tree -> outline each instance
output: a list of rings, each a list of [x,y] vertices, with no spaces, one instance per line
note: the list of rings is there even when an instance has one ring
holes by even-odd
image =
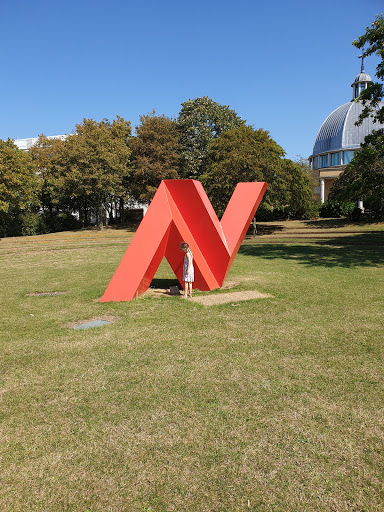
[[[223,132],[240,126],[245,125],[245,121],[240,118],[235,111],[230,109],[229,106],[221,105],[206,96],[205,97],[189,100],[183,103],[178,118],[177,123],[181,131],[181,142],[182,146],[181,163],[181,177],[198,179],[206,170],[206,164],[208,148],[211,141],[220,136]]]
[[[96,224],[103,225],[106,221],[107,211],[112,212],[112,206],[128,195],[127,186],[130,172],[129,163],[131,152],[129,145],[131,134],[131,126],[129,122],[118,116],[111,124],[108,120],[97,122],[91,119],[84,119],[82,124],[76,125],[76,133],[66,139],[58,164],[60,170],[64,196],[74,210],[78,210],[86,225],[90,222],[89,214],[93,212],[96,216]]]
[[[243,126],[225,132],[211,143],[208,150],[207,172],[200,178],[215,210],[220,217],[223,213],[238,182],[266,181],[269,185],[263,200],[263,206],[272,210],[284,208],[293,216],[302,216],[312,204],[312,193],[308,176],[293,161],[284,159],[284,151],[270,136],[267,131],[260,129],[256,130],[249,126]]]
[[[255,130],[249,126],[242,126],[225,132],[211,142],[208,149],[206,173],[201,176],[201,181],[218,215],[222,215],[238,182],[266,181],[270,183],[273,175],[277,170],[280,164],[280,159],[284,154],[283,149],[270,137],[268,132],[261,129]]]
[[[297,155],[295,159],[294,158],[294,162],[303,172],[303,173],[309,177],[310,185],[313,191],[317,188],[319,187],[319,171],[312,168],[308,161],[309,160],[301,155]]]
[[[272,184],[275,197],[271,193],[271,204],[286,210],[287,216],[294,218],[304,218],[311,217],[316,209],[310,175],[305,171],[296,163],[289,159],[282,159],[279,171],[276,175],[276,179]]]
[[[380,80],[384,80],[384,23],[383,15],[377,15],[371,26],[366,28],[366,33],[351,43],[358,48],[362,50],[367,43],[369,47],[362,52],[362,58],[375,54],[381,59],[376,68],[376,77]],[[384,92],[383,84],[376,82],[372,82],[368,86],[360,95],[359,99],[365,106],[362,113],[360,121],[372,114],[377,121],[384,124],[384,106],[380,106],[380,103],[383,98]]]
[[[373,210],[379,217],[384,218],[384,130],[380,132],[374,132],[366,137],[361,150],[355,154],[354,158],[347,166],[345,170],[334,183],[330,196],[330,200],[342,200],[346,201],[359,199],[363,200],[366,207]]]
[[[7,213],[13,210],[22,210],[29,211],[39,206],[38,192],[40,188],[38,179],[34,171],[34,168],[30,156],[22,151],[9,139],[6,141],[0,140],[0,212]]]
[[[146,115],[140,117],[141,124],[135,128],[136,135],[131,139],[132,159],[132,173],[130,179],[130,190],[134,198],[139,201],[147,202],[151,201],[160,183],[164,179],[175,179],[179,177],[178,171],[179,165],[181,145],[180,144],[180,134],[176,122],[165,116],[158,116],[153,113]]]
[[[372,209],[380,216],[384,217],[384,178],[383,174],[384,166],[384,129],[375,130],[366,137],[360,151],[356,152],[354,157],[334,183],[330,197],[333,200],[346,200],[355,201],[360,199],[364,201],[366,206]],[[358,48],[362,48],[368,43],[368,48],[362,52],[362,58],[375,54],[381,59],[376,69],[376,77],[382,81],[384,77],[384,22],[383,15],[378,15],[370,27],[366,27],[366,33],[351,43]],[[384,92],[383,85],[377,82],[369,84],[356,101],[363,101],[364,108],[359,120],[356,124],[361,124],[363,119],[371,115],[380,123],[384,123],[384,107],[381,102]]]
[[[30,148],[28,152],[31,157],[34,164],[35,171],[41,181],[41,203],[43,210],[48,211],[50,215],[57,213],[63,206],[62,192],[63,184],[63,180],[58,163],[62,157],[64,146],[64,140],[53,138],[48,138],[43,134],[38,137],[37,142]],[[71,209],[68,204],[66,209]]]
[[[20,150],[9,138],[7,141],[0,140],[0,232],[3,236],[23,234],[23,218],[29,213],[37,210],[40,204],[39,199],[40,184],[38,178],[35,173],[32,161],[29,155]]]

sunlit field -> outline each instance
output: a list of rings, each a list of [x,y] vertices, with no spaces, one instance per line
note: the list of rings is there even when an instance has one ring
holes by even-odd
[[[246,238],[229,273],[225,291],[197,292],[197,296],[256,290],[272,297],[206,306],[163,293],[150,292],[129,303],[99,303],[100,299],[134,233],[125,229],[88,230],[1,240],[0,425],[0,512],[22,512],[143,512],[338,511],[381,512],[384,507],[384,304],[384,224],[361,225],[329,219],[319,221],[290,221],[258,224],[258,235]],[[151,286],[164,290],[177,282],[168,264],[163,261]],[[101,318],[111,320],[110,324],[85,330],[72,329],[78,322]]]

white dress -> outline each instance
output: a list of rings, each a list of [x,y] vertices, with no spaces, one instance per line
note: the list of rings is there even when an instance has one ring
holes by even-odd
[[[188,252],[191,258],[191,263],[189,273],[187,273],[188,265],[188,258],[186,253],[184,259],[183,272],[183,281],[186,282],[194,282],[194,274],[193,257],[193,253],[188,248]]]

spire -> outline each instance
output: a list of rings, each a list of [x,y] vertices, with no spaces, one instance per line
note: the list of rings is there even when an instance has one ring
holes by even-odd
[[[360,55],[359,54],[358,58],[361,58],[361,73],[365,73],[364,64],[364,54]]]
[[[351,85],[353,89],[353,94],[352,101],[358,98],[363,90],[367,88],[368,84],[368,83],[372,81],[370,76],[369,75],[365,73],[364,64],[364,58],[365,60],[364,52],[364,48],[362,48],[362,54],[357,57],[362,60],[361,61],[361,71],[359,75],[357,75],[354,81]]]

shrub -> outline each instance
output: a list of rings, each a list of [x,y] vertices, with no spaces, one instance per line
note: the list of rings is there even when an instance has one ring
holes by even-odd
[[[37,212],[32,212],[15,211],[11,212],[3,213],[0,216],[0,236],[6,237],[19,236],[32,236],[44,232],[43,225],[40,216]]]
[[[262,221],[267,222],[267,221],[284,220],[290,219],[307,220],[319,216],[319,205],[317,201],[310,201],[305,207],[295,211],[292,207],[286,206],[274,207],[267,203],[261,203],[256,213],[256,217],[258,221]]]
[[[41,220],[43,225],[44,233],[50,233],[54,232],[67,231],[79,229],[82,227],[82,223],[73,215],[69,213],[59,213],[54,215],[46,214],[41,214]]]
[[[81,222],[76,219],[72,214],[66,213],[62,213],[54,215],[42,214],[38,212],[18,212],[0,213],[0,237],[25,236],[30,236],[48,233],[78,229],[82,227]]]
[[[24,212],[19,217],[20,223],[19,221],[20,233],[23,236],[31,236],[44,233],[44,228],[41,217],[38,213],[28,212]]]
[[[335,201],[329,200],[324,203],[320,208],[319,213],[320,217],[325,218],[337,218],[349,216],[351,215],[356,205],[352,202],[344,201]]]
[[[256,212],[256,217],[258,221],[272,221],[273,219],[273,209],[271,205],[267,203],[263,202],[262,202]]]
[[[265,221],[284,220],[289,218],[289,211],[287,207],[274,207],[267,203],[262,203],[259,207],[256,213],[256,217],[258,221]]]
[[[320,217],[319,216],[319,212],[321,205],[319,201],[314,199],[310,201],[309,201],[305,209],[300,210],[302,211],[296,212],[296,216],[291,216],[297,219],[303,220],[307,220]]]

